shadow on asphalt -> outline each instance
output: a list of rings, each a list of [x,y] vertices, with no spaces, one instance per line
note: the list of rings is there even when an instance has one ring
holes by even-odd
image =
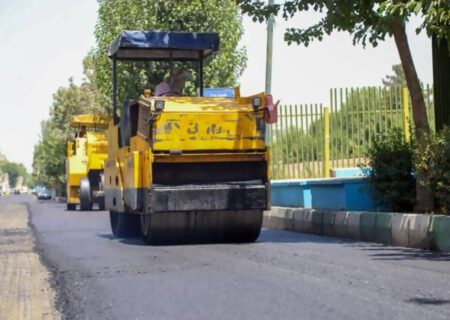
[[[103,233],[101,234],[97,234],[96,236],[103,239],[114,240],[118,241],[120,243],[128,245],[144,245],[140,236],[136,236],[123,238],[116,238],[113,234]]]
[[[450,254],[446,253],[442,253],[433,251],[427,251],[418,249],[399,247],[395,247],[387,246],[380,244],[370,243],[364,244],[359,243],[353,246],[360,246],[360,250],[373,252],[369,255],[375,260],[395,261],[408,260],[426,260],[440,262],[438,261],[449,262],[450,260]]]
[[[354,242],[351,240],[316,235],[300,233],[288,231],[272,229],[262,229],[259,237],[256,242],[259,243],[315,243],[343,243]]]
[[[336,244],[343,243],[353,242],[352,240],[333,238],[308,234],[304,234],[280,230],[270,229],[262,229],[259,237],[255,243],[331,243],[329,244],[336,243]],[[99,238],[110,240],[115,240],[121,244],[130,245],[139,245],[144,246],[140,236],[119,238],[114,237],[111,233],[101,233],[96,235]],[[178,243],[173,245],[210,245],[215,243],[201,242],[200,243],[194,242],[189,242],[185,243]],[[249,244],[247,243],[230,243],[233,244]]]
[[[418,297],[407,300],[405,301],[407,302],[422,305],[439,305],[450,304],[450,300],[442,299],[425,298],[421,297]]]

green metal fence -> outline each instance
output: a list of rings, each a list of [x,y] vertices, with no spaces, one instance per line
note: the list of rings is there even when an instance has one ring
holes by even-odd
[[[272,147],[271,160],[272,179],[315,178],[330,176],[330,168],[353,167],[365,162],[365,156],[372,143],[373,139],[395,127],[402,128],[405,135],[405,139],[409,139],[413,125],[411,121],[411,106],[407,89],[399,87],[365,87],[361,88],[330,89],[330,108],[317,104],[285,105],[279,106],[279,120],[277,124],[272,125],[271,143]],[[434,130],[434,120],[432,88],[425,86],[424,92],[430,124]]]

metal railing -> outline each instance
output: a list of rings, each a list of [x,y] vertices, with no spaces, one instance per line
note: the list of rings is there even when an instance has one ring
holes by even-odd
[[[411,116],[411,108],[408,89],[399,87],[366,87],[358,88],[330,89],[330,108],[317,104],[283,105],[278,108],[279,118],[278,123],[272,125],[271,136],[271,171],[273,179],[313,178],[330,177],[330,168],[354,167],[365,162],[365,158],[374,138],[389,131],[395,127],[402,128],[406,140],[410,139],[411,131],[413,127]],[[428,84],[424,89],[424,93],[430,125],[434,130],[434,119],[432,90]]]

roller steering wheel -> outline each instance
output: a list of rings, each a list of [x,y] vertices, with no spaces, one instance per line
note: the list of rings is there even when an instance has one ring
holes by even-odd
[[[157,96],[165,96],[169,94],[175,94],[177,96],[183,96],[181,93],[173,91],[169,91],[162,93]]]

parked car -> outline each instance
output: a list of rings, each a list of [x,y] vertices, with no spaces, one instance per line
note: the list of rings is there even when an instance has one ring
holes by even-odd
[[[52,198],[52,196],[50,190],[46,189],[47,188],[43,188],[39,190],[37,194],[37,199],[40,200],[48,200]]]
[[[42,189],[46,189],[45,186],[41,185],[36,185],[32,190],[31,194],[32,192],[32,194],[37,196],[37,195]]]

